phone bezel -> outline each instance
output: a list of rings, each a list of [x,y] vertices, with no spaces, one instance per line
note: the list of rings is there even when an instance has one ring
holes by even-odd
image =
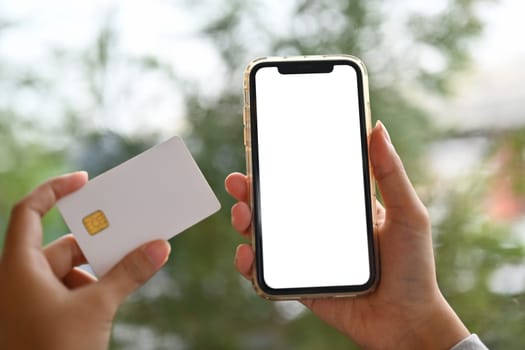
[[[335,57],[323,56],[315,57],[279,58],[255,60],[248,66],[245,76],[245,128],[250,137],[245,137],[248,171],[250,178],[250,198],[252,209],[252,243],[255,253],[255,261],[253,282],[258,293],[264,297],[272,299],[293,299],[324,296],[345,296],[366,293],[374,288],[378,280],[377,241],[375,237],[374,222],[375,194],[369,160],[368,151],[368,137],[370,130],[370,118],[366,70],[360,60],[351,56],[339,56]],[[355,70],[358,84],[359,119],[361,140],[361,154],[365,195],[367,233],[370,276],[367,282],[361,285],[325,286],[300,287],[296,288],[273,288],[267,285],[264,279],[263,261],[264,257],[262,242],[263,238],[260,213],[261,213],[259,178],[257,120],[257,107],[255,77],[259,69],[266,67],[276,67],[283,74],[320,73],[325,73],[335,65],[349,65]]]

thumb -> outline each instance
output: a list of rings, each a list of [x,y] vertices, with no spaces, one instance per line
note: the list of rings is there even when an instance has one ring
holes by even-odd
[[[165,264],[169,256],[171,249],[169,242],[161,240],[157,240],[146,244],[138,248],[129,254],[107,273],[98,283],[97,287],[118,306],[136,289],[144,284]]]
[[[391,141],[385,126],[379,120],[372,132],[370,140],[370,158],[373,170],[384,204],[386,211],[386,220],[401,223],[406,226],[417,228],[426,227],[428,224],[428,214],[425,207],[420,200],[407,175],[402,162]]]

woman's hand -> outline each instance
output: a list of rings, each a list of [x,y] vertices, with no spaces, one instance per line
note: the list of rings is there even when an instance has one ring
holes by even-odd
[[[302,302],[324,321],[346,334],[362,347],[368,349],[448,349],[470,334],[441,294],[436,280],[435,267],[432,245],[430,220],[426,209],[418,197],[407,176],[401,160],[397,154],[382,123],[378,123],[371,134],[370,143],[370,157],[375,177],[384,202],[384,208],[378,201],[376,214],[377,237],[379,241],[381,279],[374,293],[356,297],[327,299],[306,299]],[[251,229],[251,212],[248,202],[248,183],[244,174],[234,173],[228,176],[225,182],[227,191],[238,201],[232,208],[232,225],[240,233],[247,236]],[[254,259],[254,254],[250,244],[242,244],[236,249],[235,264],[238,270],[246,278],[251,279]]]
[[[3,254],[0,261],[0,344],[7,349],[107,349],[113,320],[119,306],[130,293],[150,279],[166,263],[170,250],[169,244],[164,241],[154,241],[143,246],[128,255],[99,281],[76,266],[87,263],[73,235],[66,235],[42,249],[42,232],[41,217],[54,206],[57,200],[83,186],[87,180],[87,173],[77,172],[52,179],[37,188],[13,208],[7,231]]]

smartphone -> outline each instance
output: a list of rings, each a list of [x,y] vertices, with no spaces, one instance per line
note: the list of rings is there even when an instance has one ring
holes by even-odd
[[[368,139],[371,128],[367,75],[364,64],[356,57],[344,55],[329,55],[255,59],[247,66],[244,76],[244,138],[252,213],[251,240],[255,255],[253,283],[258,294],[269,299],[295,299],[319,297],[340,297],[360,294],[372,291],[379,277],[374,222],[375,194],[368,153]]]

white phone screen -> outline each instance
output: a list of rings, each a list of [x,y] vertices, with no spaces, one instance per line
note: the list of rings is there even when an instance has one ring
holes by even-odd
[[[337,64],[329,73],[313,73],[281,74],[277,67],[261,67],[255,72],[257,133],[260,231],[262,244],[262,276],[266,285],[273,289],[364,285],[370,280],[369,246],[365,194],[365,184],[363,152],[360,111],[358,93],[358,77],[354,67],[344,64]]]

